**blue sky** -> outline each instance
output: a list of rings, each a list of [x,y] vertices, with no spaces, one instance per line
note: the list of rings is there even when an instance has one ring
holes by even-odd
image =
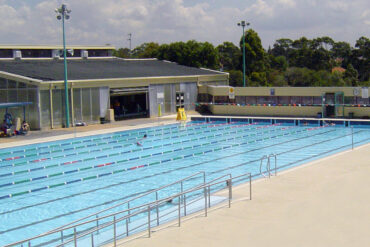
[[[242,34],[241,28],[236,25],[240,20],[245,20],[251,23],[251,27],[259,34],[265,48],[273,44],[276,39],[283,38],[297,39],[303,36],[313,38],[327,35],[338,41],[344,41],[349,42],[353,45],[358,38],[362,36],[370,37],[370,0],[234,0],[104,0],[0,0],[0,44],[59,44],[61,40],[61,23],[55,19],[54,9],[64,3],[72,10],[71,17],[66,24],[67,44],[80,45],[98,45],[111,44],[117,47],[128,47],[128,34],[132,33],[132,47],[148,42],[168,43],[178,41],[186,41],[192,39],[203,42],[208,41],[216,45],[220,44],[225,41],[230,41],[237,44]]]

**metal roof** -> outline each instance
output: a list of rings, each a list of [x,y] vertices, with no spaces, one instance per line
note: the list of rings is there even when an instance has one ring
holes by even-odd
[[[99,59],[90,58],[88,59],[80,59],[68,60],[68,80],[86,80],[105,79],[128,78],[160,77],[167,76],[187,76],[210,75],[224,75],[225,73],[216,71],[196,68],[184,66],[169,62],[161,61],[154,59],[124,60],[126,59],[113,58]],[[0,71],[16,75],[43,81],[60,81],[64,80],[64,70],[63,59],[55,60],[0,60]]]

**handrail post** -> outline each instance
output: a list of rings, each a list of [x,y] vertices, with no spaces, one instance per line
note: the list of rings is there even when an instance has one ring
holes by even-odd
[[[61,243],[65,242],[64,241],[63,231],[64,230],[60,231],[61,235]]]
[[[150,239],[151,235],[151,225],[150,222],[151,224],[150,211],[150,205],[148,205],[148,236]]]
[[[249,179],[250,187],[249,185],[250,189],[249,187],[250,191],[250,200],[252,200],[252,176],[250,172],[249,175]]]
[[[31,243],[32,242],[28,241],[28,247],[31,247]]]
[[[98,221],[99,216],[97,214],[96,216],[96,220],[97,218],[96,222],[97,234],[99,233],[99,219]]]
[[[116,234],[117,236],[116,231],[116,217],[114,214],[113,219],[113,233],[114,247],[116,247]]]
[[[181,181],[181,194],[182,195],[183,191],[183,181]],[[181,195],[181,199],[179,202],[180,203],[181,202],[182,204],[183,199],[183,195],[182,197]]]
[[[94,247],[94,236],[92,232],[91,237],[91,246]]]
[[[130,201],[127,202],[128,211],[128,215],[130,215]],[[129,222],[132,222],[130,220],[130,216],[128,219],[129,219]]]
[[[275,176],[277,176],[277,154],[275,154],[274,158],[275,156]]]
[[[180,202],[181,196],[179,196],[178,199],[179,200],[178,207],[178,225],[180,228],[181,224],[181,206]]]
[[[126,236],[129,236],[129,231],[128,218],[126,218]]]
[[[353,130],[353,126],[351,126],[352,140],[352,151],[354,148],[354,141]]]
[[[184,194],[184,216],[188,215],[187,214],[186,209],[186,194]]]
[[[77,247],[77,234],[76,227],[74,227],[74,247]]]
[[[158,191],[156,191],[156,216],[157,226],[159,226],[159,214],[158,199]]]
[[[268,156],[267,162],[267,166],[266,169],[267,167],[269,179],[271,178],[271,165],[270,167],[271,160],[271,156]]]
[[[228,181],[229,195],[229,209],[231,206],[232,192],[232,179],[229,179]]]
[[[210,198],[211,194],[210,196],[211,192],[210,186],[208,186],[208,206],[210,209],[211,205],[211,200]]]
[[[207,190],[205,186],[204,189],[204,193],[205,205],[204,209],[205,207],[205,215],[207,218]]]

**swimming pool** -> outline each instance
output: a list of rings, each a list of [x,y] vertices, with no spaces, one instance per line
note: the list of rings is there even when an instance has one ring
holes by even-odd
[[[24,238],[28,238],[105,208],[112,204],[170,183],[200,171],[205,171],[209,180],[222,174],[231,173],[235,176],[249,171],[256,176],[260,175],[260,158],[271,153],[278,155],[278,166],[283,170],[330,154],[352,148],[352,129],[340,125],[330,126],[320,126],[320,122],[311,121],[299,123],[286,120],[276,121],[265,119],[250,121],[223,119],[216,119],[210,122],[192,121],[184,127],[177,124],[67,140],[49,143],[45,143],[0,150],[0,223],[0,245],[11,243]],[[360,125],[353,129],[354,145],[360,145],[370,142],[370,130]],[[141,147],[137,147],[136,142],[145,134],[149,135]],[[169,188],[165,193],[172,194],[174,189]],[[198,181],[192,180],[187,186]]]

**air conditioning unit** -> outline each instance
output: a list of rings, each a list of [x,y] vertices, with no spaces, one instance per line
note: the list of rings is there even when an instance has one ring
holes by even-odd
[[[82,50],[81,55],[83,59],[87,59],[88,57],[88,51],[86,50]]]
[[[14,55],[14,59],[19,60],[22,58],[22,54],[20,50],[15,50],[13,54]]]
[[[60,54],[59,50],[54,49],[53,51],[52,49],[52,58],[57,60],[58,59],[60,58]]]

